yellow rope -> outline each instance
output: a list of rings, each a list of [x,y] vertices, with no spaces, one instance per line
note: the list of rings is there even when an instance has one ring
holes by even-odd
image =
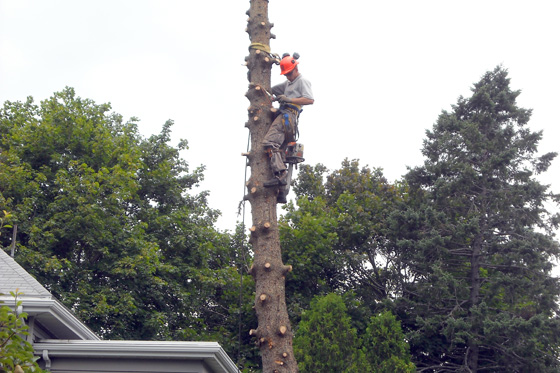
[[[272,53],[271,52],[270,46],[267,45],[262,43],[251,43],[249,47],[249,50],[254,49],[260,50],[265,52],[266,53],[275,60],[275,63],[278,64],[278,59],[279,61],[280,57],[278,54]]]
[[[260,43],[251,43],[249,49],[257,49],[263,51],[264,51],[270,54],[271,52],[270,46]]]

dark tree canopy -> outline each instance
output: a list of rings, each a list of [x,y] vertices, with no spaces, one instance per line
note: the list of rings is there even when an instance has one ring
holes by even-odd
[[[549,200],[558,202],[558,197],[537,181],[535,175],[546,170],[556,154],[537,155],[537,146],[542,134],[527,127],[531,111],[518,107],[515,100],[521,92],[511,90],[507,71],[500,66],[486,74],[472,89],[473,95],[468,98],[460,97],[452,112],[443,112],[425,140],[423,150],[426,160],[423,166],[411,170],[406,177],[414,203],[402,212],[400,224],[406,234],[400,241],[413,254],[408,262],[414,281],[410,282],[401,303],[411,334],[411,345],[423,369],[435,371],[557,371],[559,333],[558,306],[559,282],[550,275],[553,263],[560,253],[558,243],[552,235],[556,220],[546,211],[544,203]]]

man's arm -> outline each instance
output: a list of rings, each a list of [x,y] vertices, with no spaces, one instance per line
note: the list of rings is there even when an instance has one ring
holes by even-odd
[[[312,99],[304,97],[293,98],[289,98],[284,95],[277,96],[277,100],[283,103],[291,103],[302,106],[305,105],[310,105],[314,103],[314,99]]]
[[[315,100],[304,97],[301,97],[297,98],[291,98],[291,103],[302,106],[305,105],[311,105],[315,102],[313,101]]]
[[[274,96],[278,96],[284,94],[287,83],[288,82],[284,82],[274,86],[271,88],[271,92]]]

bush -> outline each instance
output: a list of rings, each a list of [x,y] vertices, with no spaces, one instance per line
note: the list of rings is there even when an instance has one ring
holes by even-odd
[[[15,311],[5,305],[0,307],[0,372],[12,372],[16,373],[31,372],[44,372],[35,361],[39,358],[34,356],[34,351],[32,345],[23,338],[28,335],[27,329],[29,328],[25,325],[25,320],[27,316],[25,312],[18,313],[17,309],[23,303],[16,298],[22,293],[15,293],[11,292],[15,299]]]

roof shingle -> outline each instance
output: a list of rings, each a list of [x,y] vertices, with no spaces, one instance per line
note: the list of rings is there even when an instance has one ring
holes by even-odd
[[[52,297],[51,293],[45,288],[21,266],[3,250],[0,248],[0,293],[7,295],[17,290],[27,297]]]

